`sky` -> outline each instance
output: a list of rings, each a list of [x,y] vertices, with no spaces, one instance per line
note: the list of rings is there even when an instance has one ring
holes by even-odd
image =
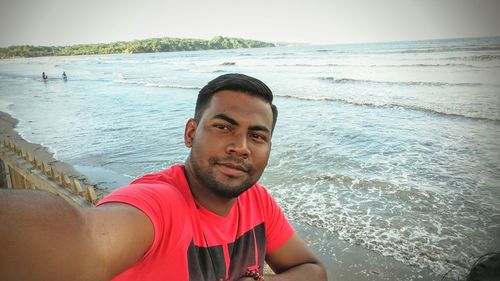
[[[217,35],[276,42],[327,44],[373,42],[475,37],[500,36],[500,0],[294,0],[92,0],[0,0],[0,47],[15,45],[29,45],[60,46],[90,43],[101,43],[163,37],[210,39]]]

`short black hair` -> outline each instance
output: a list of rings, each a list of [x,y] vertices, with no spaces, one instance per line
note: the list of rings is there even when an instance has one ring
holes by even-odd
[[[500,252],[491,252],[493,253],[488,253],[478,258],[472,267],[467,277],[466,281],[491,281],[500,279]]]
[[[234,73],[221,75],[212,80],[205,86],[201,89],[198,95],[195,110],[195,114],[194,119],[199,122],[213,95],[218,92],[224,90],[231,90],[241,92],[260,98],[271,105],[273,117],[272,131],[273,131],[277,120],[278,112],[277,108],[273,103],[273,94],[269,87],[261,81],[253,77],[242,74]]]

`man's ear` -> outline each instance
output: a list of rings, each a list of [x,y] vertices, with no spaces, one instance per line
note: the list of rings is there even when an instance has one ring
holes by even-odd
[[[193,147],[192,146],[193,140],[196,130],[197,125],[196,121],[192,118],[188,120],[185,127],[184,138],[185,146],[189,148]]]

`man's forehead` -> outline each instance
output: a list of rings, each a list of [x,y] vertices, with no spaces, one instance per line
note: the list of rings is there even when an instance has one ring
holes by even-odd
[[[246,92],[231,90],[222,90],[214,93],[209,103],[209,107],[212,106],[229,106],[233,105],[238,106],[238,105],[251,106],[259,106],[264,105],[267,109],[267,107],[271,108],[270,104],[263,98],[254,94]]]
[[[223,90],[214,94],[208,105],[207,109],[210,113],[209,119],[221,113],[230,112],[238,116],[256,116],[272,123],[272,112],[271,105],[261,97],[244,92],[229,90]]]

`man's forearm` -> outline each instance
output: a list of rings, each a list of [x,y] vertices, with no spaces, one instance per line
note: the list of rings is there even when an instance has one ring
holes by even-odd
[[[324,268],[321,264],[311,263],[306,263],[294,267],[290,269],[279,274],[271,275],[264,275],[264,280],[267,281],[306,281],[326,281],[327,277],[326,272]],[[239,280],[240,281],[252,281],[256,279],[250,277],[246,277]]]
[[[321,264],[311,263],[306,263],[291,268],[286,271],[275,275],[265,275],[265,281],[306,281],[304,280],[311,281],[326,281],[327,277],[326,272],[324,268]]]
[[[0,280],[28,280],[32,279],[45,280],[75,280],[84,276],[73,274],[89,266],[82,257],[86,252],[82,249],[85,244],[86,234],[82,229],[84,219],[79,210],[57,196],[44,192],[29,190],[0,190],[0,241],[1,245],[0,256]]]

